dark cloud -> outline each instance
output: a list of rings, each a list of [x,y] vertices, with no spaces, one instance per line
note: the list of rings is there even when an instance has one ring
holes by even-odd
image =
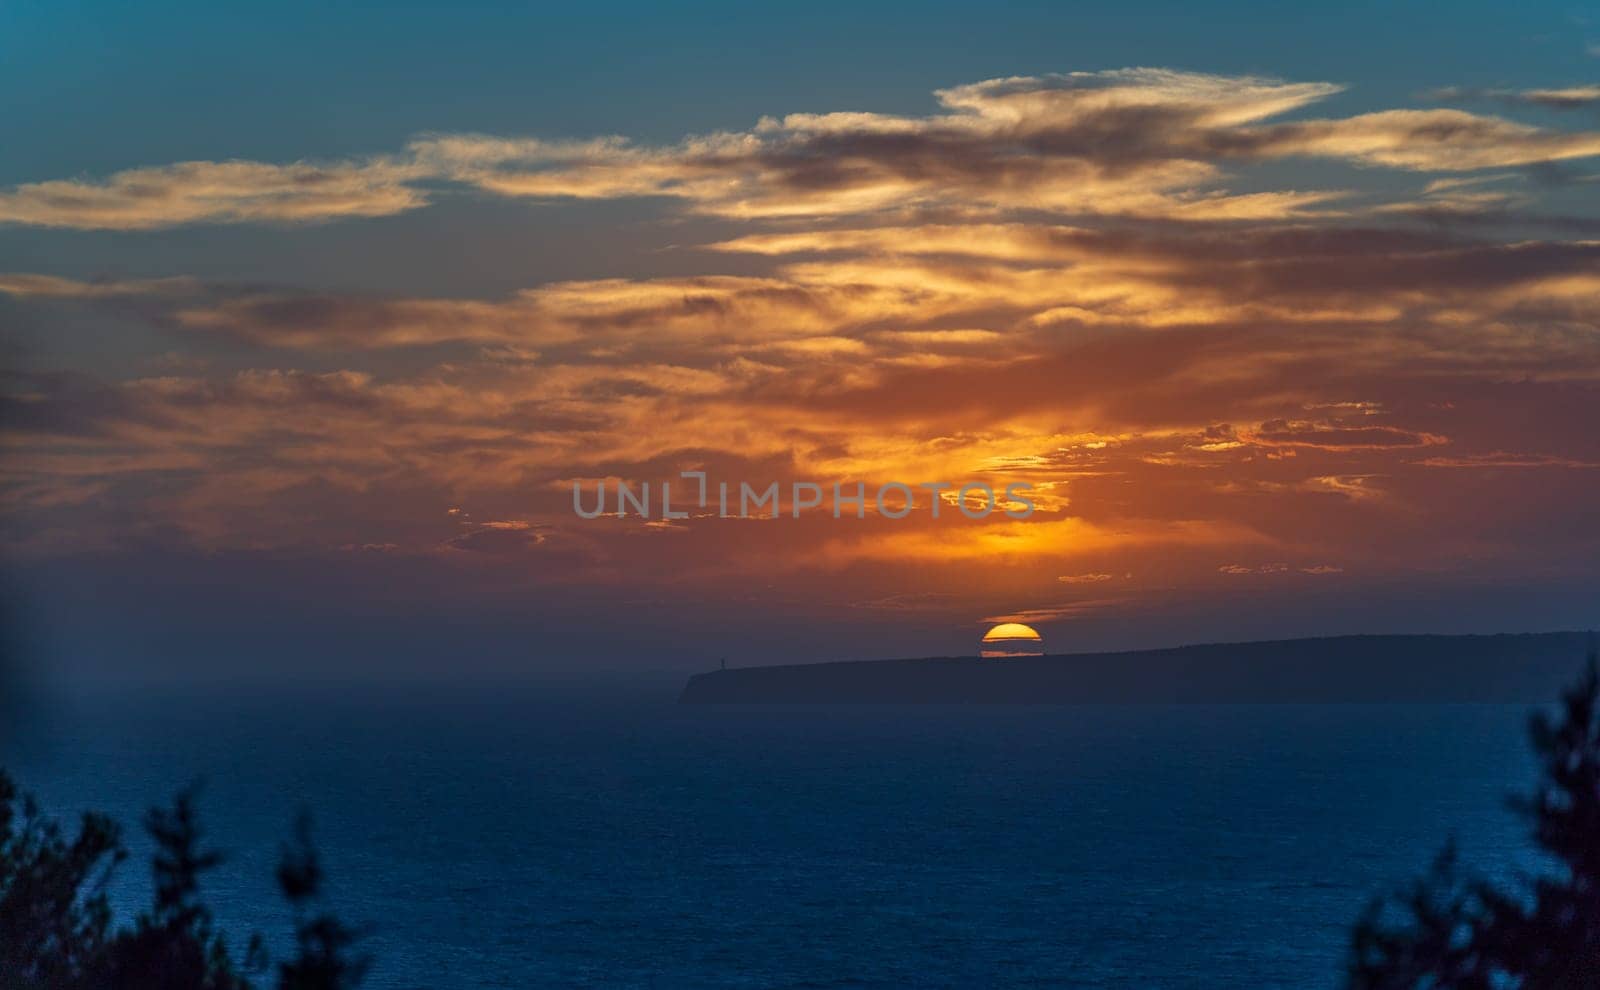
[[[1569,111],[1600,106],[1600,85],[1586,84],[1566,87],[1530,89],[1448,87],[1432,90],[1426,95],[1439,102],[1458,102],[1491,101],[1507,105]]]

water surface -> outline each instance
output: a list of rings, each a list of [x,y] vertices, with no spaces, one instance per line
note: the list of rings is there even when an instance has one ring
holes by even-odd
[[[1506,792],[1531,780],[1522,706],[1362,706],[678,708],[675,678],[647,677],[628,682],[539,684],[489,690],[355,689],[288,692],[101,692],[35,708],[7,743],[6,764],[53,809],[104,808],[126,823],[134,854],[113,891],[126,916],[149,897],[139,812],[195,776],[207,780],[202,807],[212,840],[232,855],[208,880],[207,896],[230,933],[260,930],[279,946],[289,921],[272,888],[271,869],[296,807],[310,806],[341,913],[370,927],[371,987],[938,987],[1004,986],[1335,987],[1351,922],[1372,894],[1421,870],[1451,832],[1468,862],[1497,871],[1528,862],[1523,825],[1503,808]]]

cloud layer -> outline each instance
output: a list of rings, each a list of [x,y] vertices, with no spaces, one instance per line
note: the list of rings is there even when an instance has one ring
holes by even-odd
[[[0,223],[83,229],[139,230],[195,223],[299,223],[396,214],[426,205],[435,186],[454,186],[497,197],[598,200],[664,196],[697,213],[744,219],[852,217],[892,211],[941,210],[1126,216],[1186,220],[1259,220],[1313,215],[1342,209],[1343,189],[1235,190],[1230,168],[1303,157],[1410,171],[1464,171],[1540,165],[1600,155],[1600,131],[1557,131],[1454,109],[1393,109],[1346,117],[1283,120],[1344,89],[1338,85],[1136,68],[990,80],[937,91],[938,111],[921,117],[862,112],[798,113],[762,120],[751,130],[698,135],[666,146],[643,146],[621,138],[563,141],[464,134],[425,136],[397,154],[339,163],[188,162],[122,171],[104,179],[56,179],[25,184],[0,193]],[[1566,108],[1593,104],[1594,86],[1483,93],[1513,104]],[[1473,94],[1447,90],[1436,94],[1459,99]]]
[[[809,613],[1024,615],[1062,624],[1239,592],[1314,595],[1389,581],[1589,580],[1600,538],[1589,507],[1600,453],[1600,241],[1550,235],[1587,219],[1547,203],[1528,169],[1600,154],[1600,135],[1439,108],[1313,116],[1338,85],[1131,69],[988,81],[940,91],[931,114],[803,113],[664,145],[434,134],[384,158],[331,164],[191,163],[23,185],[0,195],[0,220],[33,226],[138,231],[189,223],[296,223],[393,214],[462,194],[537,200],[664,199],[669,223],[711,233],[662,259],[494,294],[371,293],[339,288],[337,271],[316,289],[171,271],[153,279],[69,271],[0,273],[0,301],[69,355],[10,371],[0,397],[7,549],[21,556],[149,553],[284,554],[447,569],[453,595],[504,585],[661,598],[751,595]],[[834,521],[824,510],[782,520],[575,518],[572,484],[681,482],[685,469],[730,482],[1028,482],[1039,510],[1030,518]],[[142,356],[114,369],[93,353],[109,327]]]

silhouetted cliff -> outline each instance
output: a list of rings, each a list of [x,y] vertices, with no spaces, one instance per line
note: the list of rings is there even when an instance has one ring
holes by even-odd
[[[1582,656],[1588,639],[1584,632],[1478,636],[1354,636],[1194,646],[1130,652],[1074,654],[986,661],[974,657],[880,660],[727,669],[691,676],[679,703],[1099,703],[1544,702],[1572,676],[1575,656]]]

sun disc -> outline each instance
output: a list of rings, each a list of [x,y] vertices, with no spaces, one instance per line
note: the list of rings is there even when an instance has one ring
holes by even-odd
[[[1042,655],[1044,651],[1042,637],[1034,628],[1021,623],[1007,622],[993,626],[984,636],[980,645],[980,658],[998,658]]]

